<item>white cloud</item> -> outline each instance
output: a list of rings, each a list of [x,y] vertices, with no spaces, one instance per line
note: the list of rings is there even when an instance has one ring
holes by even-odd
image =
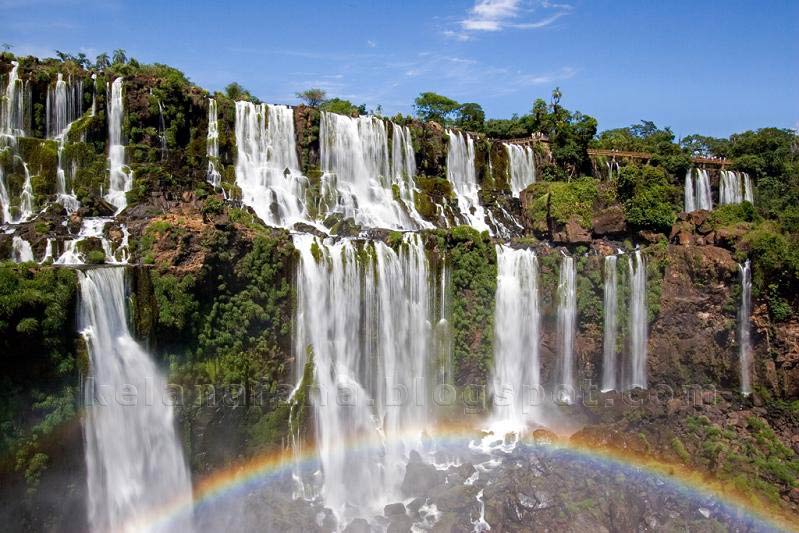
[[[370,48],[376,48],[377,46],[377,45],[376,41],[372,40],[367,40],[367,46]]]
[[[498,32],[508,29],[517,29],[524,30],[545,28],[572,11],[573,7],[569,4],[553,3],[546,0],[476,0],[474,6],[470,8],[465,18],[460,19],[456,29],[447,29],[442,32],[445,37],[461,41],[469,40],[474,32]]]

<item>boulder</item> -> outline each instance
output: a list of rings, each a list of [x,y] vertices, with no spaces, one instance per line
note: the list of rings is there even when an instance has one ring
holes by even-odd
[[[654,244],[666,239],[666,236],[663,234],[658,232],[647,230],[643,230],[638,233],[639,238],[647,243]]]
[[[601,211],[594,216],[592,220],[593,234],[599,236],[617,235],[626,232],[627,227],[623,209],[621,205],[613,205]]]
[[[407,466],[401,489],[403,493],[409,496],[423,496],[428,494],[430,490],[444,482],[444,472],[438,471],[434,466],[418,461],[411,460]]]
[[[582,227],[573,217],[565,224],[562,231],[558,232],[553,232],[552,240],[557,243],[570,244],[590,244],[592,241],[590,232]]]
[[[384,507],[384,514],[386,517],[391,518],[397,515],[406,515],[406,509],[404,504],[400,502],[389,504]]]

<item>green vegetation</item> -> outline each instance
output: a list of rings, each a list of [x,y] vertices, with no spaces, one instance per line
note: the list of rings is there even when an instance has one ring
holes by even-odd
[[[545,221],[550,217],[556,224],[564,224],[571,219],[575,219],[583,228],[590,228],[593,214],[593,207],[598,198],[597,183],[593,178],[585,177],[571,182],[536,182],[528,188],[528,194],[535,198],[528,209],[528,217],[535,221]]]
[[[676,218],[675,213],[679,210],[678,201],[681,191],[670,183],[669,177],[665,169],[661,167],[628,165],[621,168],[618,177],[618,196],[624,206],[626,221],[635,228],[642,229],[648,229],[668,233]]]

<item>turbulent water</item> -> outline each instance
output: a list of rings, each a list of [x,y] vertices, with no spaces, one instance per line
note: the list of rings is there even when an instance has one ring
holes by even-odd
[[[630,333],[630,361],[629,388],[647,388],[647,354],[648,332],[647,283],[646,265],[645,260],[639,249],[634,254],[628,258],[629,275],[631,288],[629,325]]]
[[[741,286],[741,300],[739,309],[738,324],[739,359],[740,369],[741,392],[746,395],[751,394],[751,367],[752,363],[751,342],[751,271],[749,259],[745,263],[739,266]]]
[[[618,299],[617,260],[617,255],[607,255],[604,260],[604,318],[602,384],[601,390],[604,392],[616,389],[618,376],[617,353],[617,333],[618,329],[617,318]]]
[[[538,393],[540,385],[539,339],[540,335],[540,320],[538,288],[538,262],[535,254],[532,250],[515,249],[499,244],[496,248],[498,273],[495,306],[494,371],[493,379],[494,405],[494,416],[501,421],[506,421],[520,428],[534,415],[531,405],[539,403],[541,399],[531,396]]]
[[[294,241],[300,255],[297,275],[297,310],[295,334],[295,356],[300,370],[312,352],[318,394],[313,398],[316,423],[316,445],[324,479],[322,493],[325,503],[343,519],[353,513],[372,512],[397,498],[409,452],[421,446],[420,435],[406,435],[407,428],[424,428],[427,415],[427,403],[416,401],[419,395],[425,395],[431,347],[429,268],[422,242],[418,235],[408,234],[397,251],[380,242],[364,244],[365,249],[360,254],[355,241],[323,242],[310,235],[296,235]],[[356,437],[368,452],[360,453],[343,444]]]
[[[510,143],[504,143],[509,159],[510,182],[512,195],[518,197],[520,192],[536,180],[536,173],[533,148],[526,146],[521,146]]]
[[[474,142],[470,135],[452,130],[447,130],[449,141],[447,157],[447,176],[455,191],[459,208],[469,225],[480,231],[492,231],[486,222],[486,211],[480,203],[476,176]]]
[[[207,175],[207,179],[209,183],[215,187],[220,187],[221,183],[221,175],[217,168],[217,163],[219,156],[219,135],[216,100],[212,98],[208,99],[209,112],[208,116],[207,149],[208,166]]]
[[[18,263],[29,262],[34,260],[32,249],[30,244],[28,241],[17,236],[14,236],[12,240],[12,260]]]
[[[561,261],[558,290],[557,327],[558,349],[558,388],[556,400],[565,403],[573,403],[576,398],[574,371],[575,362],[574,357],[574,346],[576,331],[576,267],[574,258],[564,254]]]
[[[80,307],[79,320],[90,354],[90,376],[85,388],[86,408],[84,430],[89,500],[88,504],[90,529],[94,532],[119,531],[172,531],[184,533],[192,529],[190,519],[176,520],[163,527],[145,527],[154,512],[171,502],[186,503],[191,501],[191,485],[180,442],[176,435],[173,409],[166,395],[165,381],[151,358],[132,337],[127,326],[124,270],[120,268],[103,268],[80,272]]]
[[[125,165],[125,147],[122,134],[122,122],[124,111],[123,84],[123,78],[119,77],[112,82],[109,98],[108,111],[108,147],[109,189],[105,199],[117,208],[117,214],[127,206],[126,193],[132,189],[132,172]]]

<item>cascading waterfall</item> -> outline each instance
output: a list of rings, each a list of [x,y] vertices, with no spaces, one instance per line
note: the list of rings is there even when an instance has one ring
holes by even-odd
[[[693,170],[689,168],[686,172],[684,190],[684,212],[692,212],[696,210],[696,198],[694,189]]]
[[[76,211],[80,206],[74,192],[67,193],[66,180],[66,175],[63,165],[63,153],[69,130],[73,122],[82,115],[82,105],[83,85],[82,80],[66,82],[63,78],[63,74],[58,73],[56,84],[49,89],[47,97],[47,127],[48,137],[54,139],[58,142],[58,156],[56,188],[59,203],[70,213]]]
[[[190,478],[175,429],[174,413],[168,398],[165,380],[151,358],[130,334],[126,319],[125,271],[121,268],[102,268],[80,272],[80,304],[79,321],[82,334],[86,340],[90,357],[90,376],[85,387],[86,414],[84,420],[85,456],[87,465],[89,521],[91,531],[138,531],[151,522],[152,514],[167,504],[185,505],[191,502],[192,492]],[[183,517],[154,530],[184,532],[192,530],[191,517]]]
[[[106,225],[112,222],[112,218],[95,218],[87,217],[82,220],[81,229],[75,238],[64,242],[64,252],[56,259],[55,264],[62,265],[82,265],[86,263],[84,255],[79,249],[79,243],[90,238],[98,239],[105,255],[105,262],[109,264],[127,264],[129,255],[128,243],[129,233],[125,225],[120,226],[123,236],[121,241],[116,250],[112,249],[111,242],[105,237],[104,232]]]
[[[31,245],[28,241],[15,235],[12,240],[12,260],[17,263],[21,263],[34,261],[34,258]]]
[[[438,303],[438,320],[434,332],[436,351],[439,363],[439,378],[436,384],[452,384],[454,380],[453,372],[452,333],[450,323],[450,282],[451,275],[450,268],[445,257],[440,264],[438,291],[437,297]]]
[[[617,295],[618,284],[617,279],[617,255],[609,255],[604,258],[604,315],[603,356],[602,393],[617,389],[617,351],[616,347],[617,339],[617,310],[618,306]]]
[[[20,215],[16,222],[21,222],[28,221],[33,215],[34,194],[32,186],[31,175],[27,163],[17,156],[15,156],[22,164],[24,172],[24,177],[23,188],[20,197]]]
[[[7,136],[17,137],[25,135],[25,120],[26,104],[25,99],[26,93],[24,83],[18,76],[19,63],[16,61],[11,61],[12,68],[8,76],[8,82],[5,89],[4,97],[0,106],[0,134]]]
[[[561,261],[558,290],[557,329],[559,354],[558,361],[559,390],[556,396],[556,400],[562,403],[571,404],[576,400],[576,393],[574,375],[574,345],[576,333],[576,266],[574,258],[564,254]]]
[[[630,297],[630,317],[629,321],[630,337],[630,361],[629,388],[647,388],[647,355],[648,333],[647,285],[646,262],[640,250],[636,250],[635,255],[628,258],[629,275],[631,292]]]
[[[242,201],[253,208],[258,216],[269,225],[291,227],[297,222],[309,222],[304,198],[309,181],[300,172],[295,140],[293,109],[287,106],[262,104],[257,105],[239,100],[236,104],[235,134],[237,147],[236,182],[242,192]]]
[[[685,179],[685,188],[684,195],[685,211],[689,212],[697,210],[712,210],[713,206],[709,174],[705,169],[692,168],[687,171]]]
[[[753,195],[751,179],[747,173],[735,171],[721,170],[720,175],[719,205],[739,204],[745,201],[753,202]]]
[[[164,115],[163,110],[163,105],[160,99],[158,99],[159,119],[159,135],[161,156],[162,161],[166,156],[167,150],[166,127]]]
[[[750,177],[748,173],[743,172],[744,196],[744,201],[751,202],[749,203],[754,203],[754,198],[753,185]]]
[[[53,259],[54,255],[54,239],[48,237],[46,244],[45,253],[42,259],[39,263],[42,264],[46,263],[49,260]]]
[[[216,167],[219,156],[219,134],[217,112],[217,105],[215,99],[209,97],[208,101],[209,111],[208,119],[207,148],[208,167],[207,176],[207,180],[213,187],[221,187],[221,174]]]
[[[510,143],[504,143],[509,158],[510,184],[513,197],[518,197],[521,191],[536,181],[536,173],[534,155],[533,149],[528,146],[522,146]]]
[[[293,239],[300,256],[297,275],[297,309],[295,333],[295,358],[298,374],[305,365],[308,352],[313,354],[315,385],[319,389],[313,398],[316,423],[316,444],[324,478],[322,493],[328,506],[345,519],[353,509],[373,510],[397,497],[409,451],[421,447],[420,436],[408,437],[408,430],[425,427],[427,402],[417,402],[418,395],[425,393],[431,342],[430,320],[429,267],[420,235],[407,234],[397,252],[381,242],[363,244],[366,248],[360,253],[352,240],[321,242],[311,235],[297,234]],[[340,445],[357,434],[365,452],[357,453]],[[336,401],[337,396],[348,401]]]
[[[127,206],[126,193],[131,190],[133,176],[131,170],[125,166],[125,148],[122,135],[122,120],[124,112],[123,83],[123,78],[119,77],[112,82],[108,108],[109,153],[108,157],[109,175],[110,179],[108,192],[105,199],[117,208],[117,214]]]
[[[457,197],[459,209],[471,226],[480,231],[488,231],[491,235],[491,230],[485,220],[487,214],[479,201],[475,164],[474,142],[470,135],[452,130],[447,130],[449,141],[447,160],[447,178],[453,184]]]
[[[4,224],[13,222],[10,210],[10,197],[6,186],[5,177],[5,172],[1,164],[0,166],[0,207],[2,216],[2,220],[0,222]]]
[[[498,420],[512,424],[515,428],[522,428],[534,414],[531,406],[536,405],[542,399],[537,397],[540,386],[539,340],[540,332],[540,320],[538,290],[538,262],[534,251],[521,249],[517,250],[504,245],[498,245],[496,249],[498,270],[495,310],[494,368],[493,376],[494,415]]]
[[[323,111],[320,129],[320,148],[323,189],[319,208],[320,214],[327,212],[337,212],[348,218],[353,217],[356,223],[367,226],[411,230],[429,226],[422,221],[413,204],[415,161],[409,130],[398,126],[393,129],[395,140],[392,150],[393,160],[389,158],[388,136],[385,120],[371,116],[350,117]],[[400,193],[397,199],[394,195],[395,185]]]
[[[746,259],[745,263],[739,266],[741,285],[741,301],[739,310],[738,325],[739,358],[740,366],[741,393],[745,395],[750,395],[752,390],[751,383],[751,367],[752,363],[751,342],[751,272],[750,261]]]

